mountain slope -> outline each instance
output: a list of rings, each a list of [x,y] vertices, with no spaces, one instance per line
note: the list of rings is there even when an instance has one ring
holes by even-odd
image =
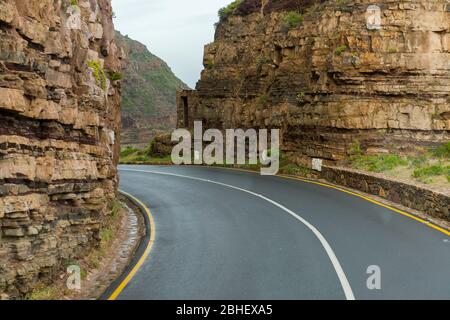
[[[122,116],[122,145],[146,145],[156,134],[170,130],[175,127],[176,119],[176,91],[179,89],[188,88],[188,86],[175,76],[167,64],[148,50],[146,46],[132,39],[117,32],[116,37],[118,46],[122,49],[124,54],[123,73]]]

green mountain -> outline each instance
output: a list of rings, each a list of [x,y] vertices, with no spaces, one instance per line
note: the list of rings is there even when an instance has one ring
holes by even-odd
[[[143,44],[117,32],[116,37],[117,46],[123,50],[123,79],[122,83],[123,87],[122,100],[122,131],[121,140],[123,146],[131,145],[138,146],[147,145],[152,138],[157,134],[169,131],[175,128],[176,120],[176,90],[188,88],[188,86],[175,76],[168,65],[162,60],[150,52]]]

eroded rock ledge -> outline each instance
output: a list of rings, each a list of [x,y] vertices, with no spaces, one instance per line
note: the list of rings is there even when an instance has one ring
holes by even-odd
[[[244,0],[237,9],[218,24],[214,42],[205,46],[203,73],[195,91],[181,92],[178,98],[179,127],[192,127],[194,120],[203,120],[205,128],[280,128],[283,136],[283,149],[295,163],[311,166],[311,158],[322,158],[325,164],[335,164],[346,159],[355,140],[359,140],[363,149],[368,152],[407,151],[419,146],[428,146],[450,140],[450,4],[443,0],[374,1],[264,0]],[[367,25],[367,9],[370,4],[378,4],[381,10],[381,28],[371,30]],[[286,18],[291,9],[298,15],[290,23]]]
[[[82,256],[99,242],[99,229],[105,215],[109,214],[109,205],[116,195],[117,183],[118,136],[120,125],[119,107],[120,99],[120,82],[109,81],[108,74],[120,71],[120,58],[115,43],[110,0],[42,0],[38,1],[4,0],[0,3],[0,291],[12,297],[19,297],[30,291],[37,280],[49,280],[64,261]]]

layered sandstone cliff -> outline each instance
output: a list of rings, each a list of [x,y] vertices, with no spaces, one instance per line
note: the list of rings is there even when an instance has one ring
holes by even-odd
[[[442,0],[369,1],[281,0],[245,0],[217,25],[215,41],[205,47],[204,62],[205,68],[195,91],[180,93],[178,99],[178,126],[192,126],[193,120],[203,120],[205,127],[230,128],[280,128],[282,132],[283,150],[295,161],[304,165],[311,165],[311,158],[321,158],[326,163],[335,163],[347,158],[352,145],[359,140],[364,151],[381,152],[391,148],[406,152],[420,145],[438,144],[450,139],[450,2]],[[368,7],[374,3],[380,7],[381,28],[368,26]]]
[[[83,255],[99,242],[99,229],[117,190],[116,164],[118,156],[118,136],[120,125],[120,83],[111,81],[109,76],[120,70],[120,63],[114,39],[111,4],[109,0],[41,0],[37,1],[15,0],[0,0],[0,291],[16,298],[28,292],[36,281],[50,279],[53,273],[67,261],[75,259]]]

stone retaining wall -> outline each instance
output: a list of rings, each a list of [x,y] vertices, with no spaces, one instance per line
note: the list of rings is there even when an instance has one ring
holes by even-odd
[[[424,187],[393,179],[387,179],[378,174],[366,173],[351,169],[337,167],[323,166],[321,177],[333,183],[372,194],[405,206],[422,212],[433,217],[450,221],[450,191],[444,192],[435,191]]]

